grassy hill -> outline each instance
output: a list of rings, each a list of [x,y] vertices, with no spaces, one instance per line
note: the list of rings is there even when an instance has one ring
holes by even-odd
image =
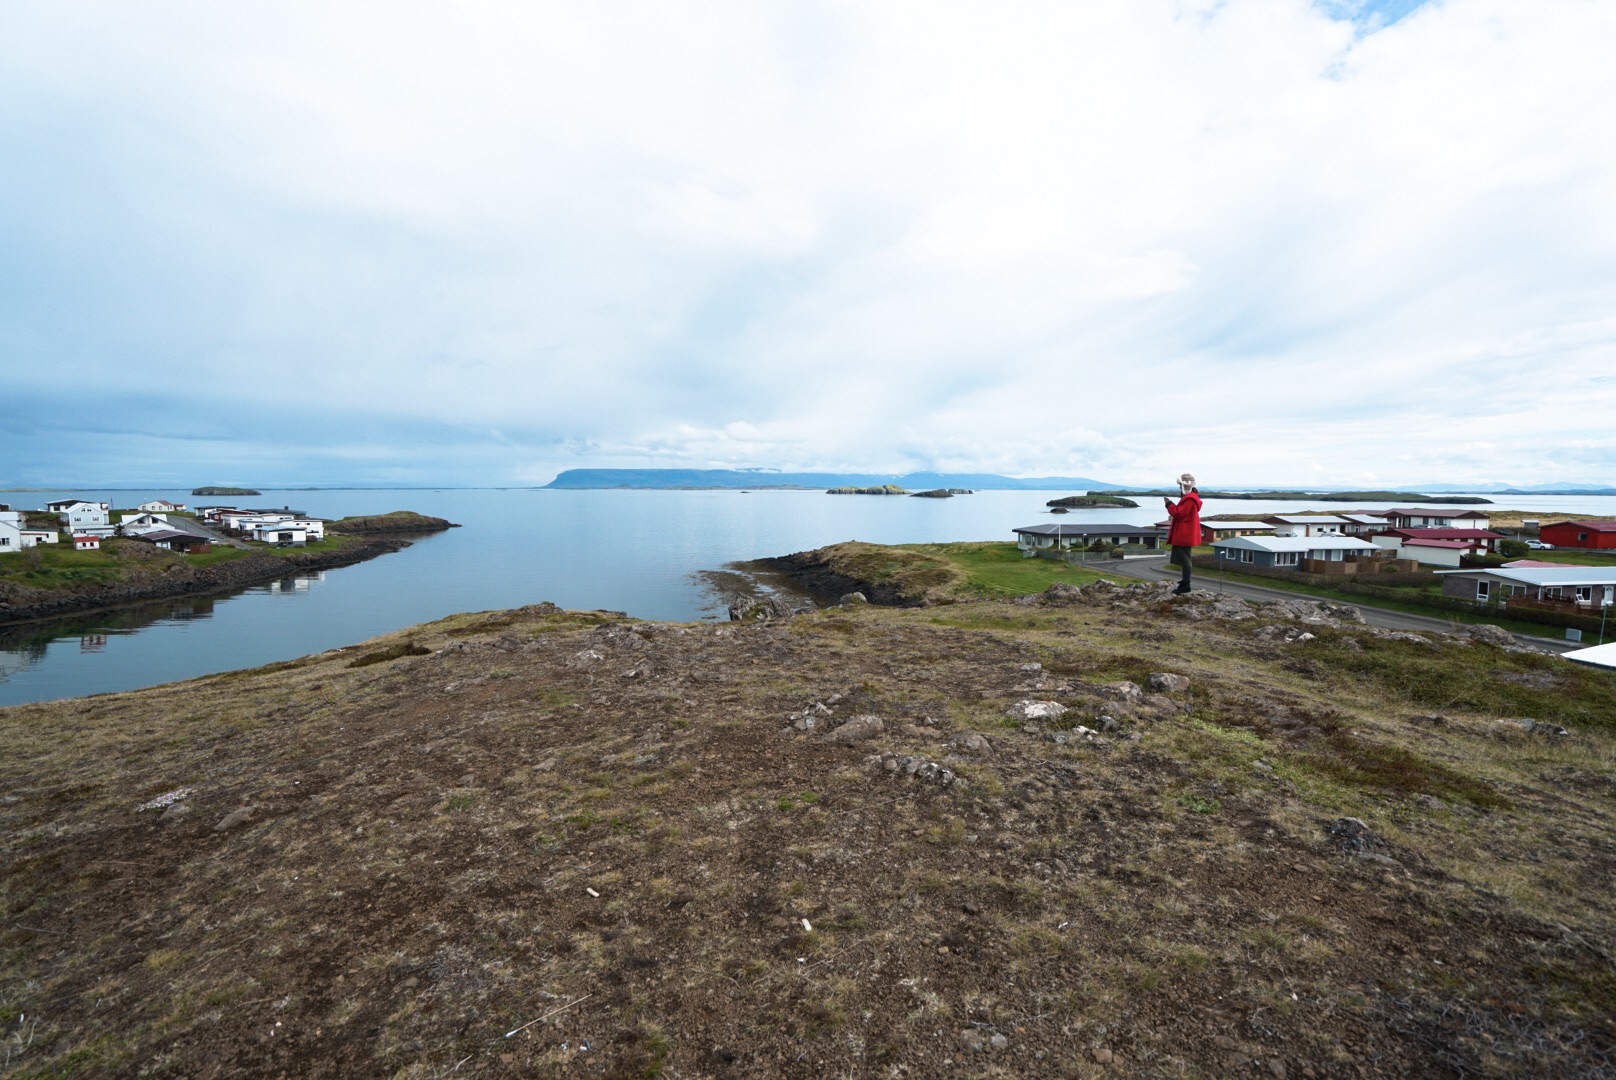
[[[1611,819],[1616,788],[1616,675],[1480,642],[1403,637],[1199,594],[1174,601],[1161,586],[1055,588],[1050,599],[836,610],[758,625],[658,624],[542,606],[454,617],[340,651],[148,690],[1,710],[0,1002],[8,1075],[781,1076],[1603,1075],[1616,1051]],[[1010,714],[1022,700],[1057,701],[1069,711],[1029,723]],[[1140,693],[1154,672],[1187,677],[1188,685]]]

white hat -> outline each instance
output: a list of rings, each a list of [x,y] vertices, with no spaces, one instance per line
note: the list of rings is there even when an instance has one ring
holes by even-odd
[[[1194,475],[1188,472],[1184,472],[1178,479],[1178,483],[1182,491],[1187,492],[1196,487],[1196,481]]]

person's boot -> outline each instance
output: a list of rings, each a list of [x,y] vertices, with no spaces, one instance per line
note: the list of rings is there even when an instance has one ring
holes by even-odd
[[[1181,595],[1186,594],[1192,591],[1190,583],[1186,581],[1182,581],[1174,591],[1174,595]]]

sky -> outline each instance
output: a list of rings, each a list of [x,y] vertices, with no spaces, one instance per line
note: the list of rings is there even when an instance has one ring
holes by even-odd
[[[1205,486],[1616,483],[1616,25],[1609,0],[1167,0],[1024,2],[427,3],[125,4],[0,0],[0,486],[543,485],[563,468],[634,467],[980,471],[1161,485],[1187,468]]]

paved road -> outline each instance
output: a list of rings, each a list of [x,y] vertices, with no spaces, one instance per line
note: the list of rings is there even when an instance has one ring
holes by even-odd
[[[1254,602],[1266,602],[1278,599],[1322,599],[1307,594],[1235,580],[1197,567],[1194,579],[1196,588],[1222,592]],[[1425,632],[1446,632],[1454,630],[1458,624],[1446,619],[1374,607],[1352,600],[1353,606],[1358,607],[1369,624],[1390,629]],[[1088,564],[1088,568],[1106,573],[1156,582],[1178,578],[1179,569],[1167,565],[1163,558],[1113,560]],[[1515,633],[1518,641],[1525,645],[1558,653],[1585,647],[1588,642],[1576,643]]]

